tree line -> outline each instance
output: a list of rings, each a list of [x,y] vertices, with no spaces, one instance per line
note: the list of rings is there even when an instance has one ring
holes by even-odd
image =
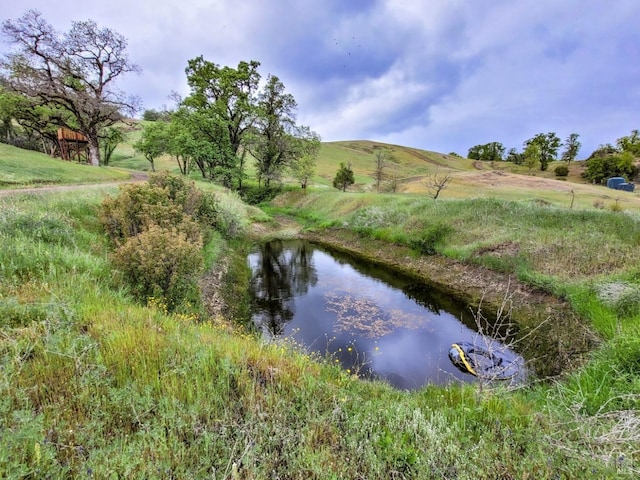
[[[141,100],[120,90],[117,85],[122,76],[142,71],[128,56],[126,38],[109,28],[101,28],[92,20],[73,22],[68,32],[59,33],[35,10],[28,10],[20,19],[3,21],[1,31],[11,47],[0,59],[0,141],[52,153],[60,149],[57,128],[64,127],[83,134],[87,141],[89,163],[95,166],[108,164],[115,147],[124,139],[123,123],[140,109]],[[153,171],[157,157],[165,154],[172,155],[183,175],[198,170],[202,177],[218,181],[228,187],[242,191],[245,186],[248,159],[254,162],[258,187],[268,190],[286,174],[293,175],[304,189],[313,175],[321,138],[308,127],[296,124],[296,101],[277,76],[269,74],[262,84],[258,61],[240,61],[237,67],[221,66],[201,57],[188,60],[185,72],[190,91],[186,98],[176,98],[176,109],[160,112],[146,111],[144,117],[153,122],[145,127],[135,147],[150,163]],[[507,161],[545,171],[553,161],[560,159],[568,165],[576,159],[581,146],[578,134],[572,132],[563,143],[554,132],[538,134],[524,142],[522,152],[514,148],[507,151],[499,141],[470,147],[467,158],[483,161]],[[631,134],[618,139],[615,144],[601,145],[587,160],[583,175],[595,183],[603,183],[610,176],[623,176],[632,181],[638,174],[636,158],[640,157],[640,134],[634,129]],[[343,190],[354,181],[348,164],[338,170],[335,186]],[[376,164],[376,187],[379,191],[385,158],[379,157]],[[556,167],[556,175],[567,174],[569,169]],[[560,146],[565,148],[558,158]]]
[[[93,21],[73,22],[69,32],[59,33],[35,10],[28,10],[20,19],[3,21],[2,32],[12,48],[0,58],[0,141],[52,153],[59,149],[58,128],[65,127],[86,136],[90,164],[107,165],[115,147],[125,137],[120,125],[140,110],[140,100],[126,94],[117,87],[117,81],[126,74],[140,72],[140,68],[128,59],[126,38],[108,28],[101,28]],[[255,161],[258,185],[268,190],[285,172],[293,174],[304,189],[312,175],[320,145],[320,137],[308,127],[296,124],[296,101],[276,75],[268,75],[262,87],[258,61],[241,61],[236,68],[218,65],[200,56],[188,61],[185,71],[190,92],[184,99],[175,97],[176,109],[163,112],[149,112],[147,119],[155,122],[144,126],[141,138],[134,146],[150,163],[153,171],[155,159],[164,154],[172,155],[183,175],[198,170],[204,178],[215,180],[230,188],[242,190],[249,156]],[[22,127],[19,132],[14,127],[14,123]]]
[[[313,174],[321,138],[308,127],[296,124],[295,112],[297,105],[293,96],[285,91],[284,83],[276,76],[270,74],[260,89],[259,61],[241,61],[236,68],[218,65],[201,57],[189,60],[186,72],[190,93],[185,99],[177,98],[177,109],[158,113],[145,111],[145,118],[155,118],[153,122],[145,126],[139,141],[133,147],[142,153],[154,169],[154,162],[160,155],[169,154],[175,159],[182,173],[186,174],[195,169],[205,178],[216,180],[227,187],[242,190],[249,155],[254,162],[258,185],[266,190],[279,181],[285,172],[293,174],[304,189]]]
[[[530,173],[535,168],[545,171],[549,168],[550,162],[561,161],[566,165],[559,165],[555,171],[557,176],[568,176],[568,166],[576,159],[581,147],[578,133],[571,133],[563,143],[555,132],[537,134],[523,143],[523,150],[519,153],[516,148],[511,148],[507,153],[503,144],[495,141],[484,144],[475,145],[468,150],[467,158],[482,161],[505,161],[528,167]],[[617,138],[615,146],[609,143],[602,145],[591,154],[585,161],[586,167],[582,174],[586,178],[595,183],[605,183],[607,178],[615,176],[621,176],[631,180],[635,179],[639,173],[639,169],[636,159],[640,158],[640,134],[638,130],[633,130],[630,135]],[[561,147],[565,148],[559,153]]]

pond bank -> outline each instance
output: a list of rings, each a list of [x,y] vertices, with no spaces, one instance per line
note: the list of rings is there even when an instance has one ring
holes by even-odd
[[[532,371],[542,378],[555,377],[572,370],[583,364],[587,353],[593,351],[601,341],[590,329],[587,321],[578,316],[567,302],[542,290],[520,282],[513,276],[487,269],[480,266],[456,261],[439,255],[428,256],[420,255],[406,247],[362,236],[348,230],[339,228],[318,229],[313,231],[303,231],[301,226],[291,218],[279,216],[268,223],[254,223],[249,234],[250,241],[259,242],[279,238],[303,238],[319,244],[401,272],[434,287],[458,301],[469,304],[476,315],[480,311],[489,322],[495,322],[499,311],[504,326],[508,324],[517,330],[517,344],[513,346],[527,361]],[[209,282],[208,291],[216,290],[218,286]]]
[[[478,307],[489,323],[496,320],[497,312],[502,312],[502,316],[510,313],[508,321],[515,325],[522,345],[515,345],[541,377],[557,376],[582,364],[585,354],[593,350],[599,343],[597,336],[590,331],[585,321],[579,318],[567,302],[539,289],[534,288],[517,281],[514,277],[478,266],[459,262],[438,255],[422,256],[405,247],[369,238],[365,238],[344,229],[328,229],[300,234],[306,239],[397,270],[435,287],[456,299],[472,306],[477,313]]]

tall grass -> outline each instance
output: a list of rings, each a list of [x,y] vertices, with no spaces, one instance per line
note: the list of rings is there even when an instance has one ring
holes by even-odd
[[[332,192],[317,192],[301,196],[292,194],[290,199],[281,199],[275,205],[286,203],[285,210],[307,221],[309,228],[318,227],[320,221],[333,224],[378,238],[388,238],[411,245],[419,242],[426,231],[445,224],[450,230],[445,241],[440,242],[437,251],[451,257],[517,273],[531,273],[552,276],[563,281],[574,279],[596,278],[626,271],[634,265],[640,243],[640,216],[601,210],[572,210],[521,202],[486,199],[448,200],[434,201],[423,196],[359,194],[337,195]]]
[[[0,296],[0,477],[7,478],[346,478],[613,478],[637,471],[635,447],[626,448],[624,463],[616,457],[580,455],[583,438],[564,439],[557,427],[575,419],[560,407],[576,396],[575,389],[559,394],[543,385],[531,390],[486,389],[479,391],[471,386],[428,387],[415,393],[397,391],[382,383],[364,382],[284,344],[268,343],[233,327],[227,317],[198,322],[187,312],[169,315],[159,306],[135,304],[126,289],[116,286],[107,258],[107,242],[96,221],[101,194],[76,193],[0,199],[1,280]],[[617,371],[635,371],[624,355],[617,360]],[[215,264],[222,248],[209,250],[209,264]],[[635,353],[635,343],[624,347]]]

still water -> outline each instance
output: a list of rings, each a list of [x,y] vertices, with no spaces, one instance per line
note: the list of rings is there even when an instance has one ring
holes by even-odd
[[[273,241],[261,245],[247,258],[252,272],[252,288],[253,300],[252,321],[268,338],[290,338],[310,351],[328,357],[345,369],[364,378],[380,378],[401,389],[416,389],[428,383],[443,384],[453,381],[473,382],[476,377],[458,370],[449,360],[448,352],[453,342],[479,342],[472,310],[425,285],[391,271],[315,245],[309,242],[297,241]],[[493,341],[491,346],[511,361],[521,360],[514,352]]]

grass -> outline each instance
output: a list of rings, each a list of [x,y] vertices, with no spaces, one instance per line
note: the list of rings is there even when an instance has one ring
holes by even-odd
[[[369,193],[343,195],[325,191],[317,191],[302,195],[293,193],[278,200],[274,205],[306,221],[308,228],[318,227],[320,222],[339,226],[379,238],[395,239],[399,243],[411,244],[412,240],[419,240],[424,232],[445,224],[449,232],[439,251],[453,258],[498,268],[500,263],[509,273],[546,275],[564,281],[595,279],[627,271],[634,265],[640,243],[640,216],[636,214],[596,210],[577,210],[495,199],[440,200],[436,201],[418,195],[396,194],[381,195]]]
[[[399,392],[382,383],[364,382],[287,344],[269,344],[233,325],[232,318],[216,317],[200,323],[189,312],[171,315],[152,301],[146,307],[135,303],[108,263],[108,246],[97,219],[101,199],[117,192],[116,187],[0,197],[0,407],[0,478],[275,478],[634,478],[640,470],[638,443],[640,373],[639,312],[632,293],[638,286],[637,251],[640,227],[637,214],[589,207],[569,209],[527,201],[482,198],[429,200],[420,194],[387,195],[317,191],[277,199],[269,212],[294,214],[310,228],[338,228],[394,243],[433,238],[424,234],[435,230],[437,253],[506,270],[569,299],[574,309],[602,338],[602,347],[593,352],[587,364],[555,382],[534,384],[519,390],[462,385],[428,386],[416,392]],[[251,221],[271,222],[270,216],[256,209],[246,209],[233,197],[227,199],[228,225],[243,232]],[[235,246],[217,235],[206,249],[207,264],[214,268]],[[237,299],[243,287],[239,280],[227,293]]]
[[[67,162],[51,158],[44,154],[21,149],[0,143],[0,188],[11,188],[40,185],[63,184],[100,183],[125,180],[129,177],[128,173],[112,168],[94,168],[88,165],[83,165],[73,162]]]

